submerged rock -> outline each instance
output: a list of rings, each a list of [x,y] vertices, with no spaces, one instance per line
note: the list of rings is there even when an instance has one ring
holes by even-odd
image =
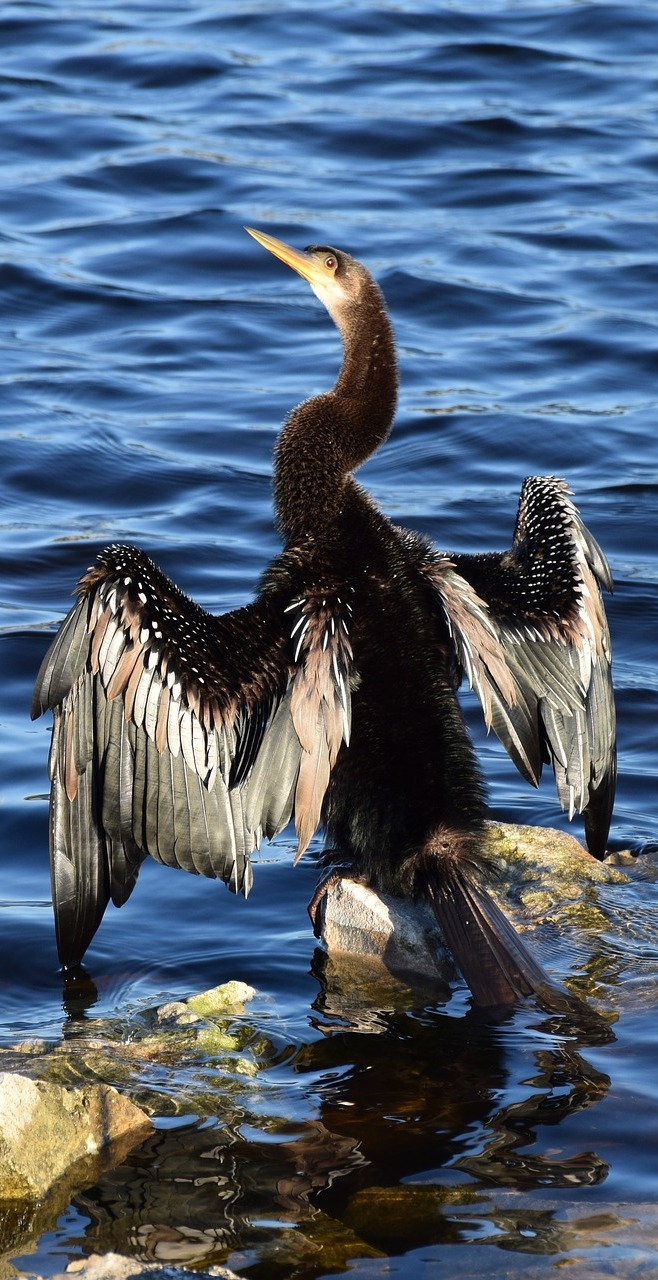
[[[74,1037],[54,1046],[37,1040],[25,1041],[1,1052],[5,1070],[0,1073],[0,1275],[2,1256],[28,1252],[32,1241],[53,1228],[74,1194],[97,1182],[125,1160],[132,1149],[155,1132],[149,1114],[233,1114],[233,1094],[244,1094],[245,1080],[257,1076],[261,1052],[269,1053],[269,1045],[242,1018],[245,1002],[257,994],[245,983],[229,982],[195,996],[117,1018],[87,1020],[88,1035]],[[132,1274],[141,1273],[143,1265],[126,1258]],[[174,1273],[159,1265],[156,1269],[162,1277]]]
[[[73,1167],[84,1161],[86,1177],[93,1178],[110,1154],[118,1162],[152,1131],[153,1125],[143,1111],[109,1085],[97,1084],[71,1089],[11,1072],[2,1072],[0,1076],[0,1201],[40,1199]]]

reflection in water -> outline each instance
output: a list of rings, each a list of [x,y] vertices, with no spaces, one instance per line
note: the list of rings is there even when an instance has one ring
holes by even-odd
[[[451,1018],[437,1002],[422,1006],[397,983],[380,990],[377,1011],[365,988],[339,982],[335,965],[322,961],[316,967],[323,977],[313,1016],[318,1038],[297,1050],[292,1080],[304,1084],[309,1117],[292,1124],[275,1100],[286,1086],[275,1069],[265,1070],[235,1108],[227,1109],[217,1080],[219,1118],[159,1131],[75,1203],[92,1220],[83,1245],[89,1251],[116,1249],[150,1260],[207,1264],[247,1251],[252,1276],[265,1264],[269,1274],[317,1275],[358,1256],[397,1253],[424,1245],[462,1243],[482,1235],[507,1249],[551,1252],[550,1239],[562,1240],[565,1228],[552,1211],[510,1211],[503,1203],[507,1189],[578,1189],[603,1181],[607,1164],[594,1152],[561,1155],[553,1133],[550,1150],[542,1152],[542,1134],[605,1096],[611,1082],[581,1056],[588,1037],[564,1020],[561,1027],[526,1008],[488,1019],[480,1010]]]
[[[146,1261],[201,1263],[222,1260],[230,1249],[254,1249],[315,1215],[309,1200],[313,1192],[358,1166],[363,1159],[350,1138],[331,1135],[319,1121],[301,1123],[293,1133],[290,1124],[283,1121],[278,1129],[264,1130],[262,1118],[245,1115],[242,1122],[197,1124],[157,1133],[129,1156],[128,1160],[74,1202],[92,1221],[85,1236],[85,1250],[95,1252],[115,1249]],[[242,1136],[243,1125],[249,1129],[249,1137]]]
[[[71,1034],[77,1037],[80,1033],[81,1024],[88,1014],[98,1002],[99,994],[97,986],[90,974],[82,965],[77,965],[62,975],[63,986],[62,997],[63,1008],[67,1019],[63,1024],[62,1031],[64,1038]]]
[[[537,1141],[537,1127],[556,1125],[575,1112],[599,1102],[610,1086],[609,1076],[593,1070],[579,1054],[563,1045],[549,1050],[537,1050],[534,1055],[539,1069],[537,1075],[526,1083],[536,1090],[523,1101],[510,1104],[491,1117],[488,1125],[490,1133],[477,1154],[460,1157],[456,1162],[457,1167],[479,1179],[513,1187],[573,1187],[597,1184],[607,1177],[608,1165],[594,1152],[585,1152],[559,1159],[533,1153],[522,1153],[517,1149],[530,1146]]]

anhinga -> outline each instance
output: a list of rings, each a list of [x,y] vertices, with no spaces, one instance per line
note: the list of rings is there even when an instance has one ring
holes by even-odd
[[[483,885],[488,869],[480,851],[485,809],[482,784],[455,694],[463,671],[481,699],[485,717],[526,779],[537,784],[544,760],[553,766],[562,807],[583,813],[588,846],[597,858],[605,852],[615,784],[615,736],[608,633],[599,585],[612,587],[606,559],[580,519],[563,480],[533,476],[523,483],[512,546],[502,553],[471,555],[438,553],[424,537],[393,524],[355,481],[352,473],[388,438],[394,414],[398,381],[394,340],[382,293],[365,268],[342,250],[314,245],[300,253],[265,233],[250,231],[257,241],[306,279],[328,310],[343,338],[343,362],[333,390],[302,402],[285,421],[274,452],[274,500],[283,549],[264,573],[254,602],[220,617],[209,614],[182,593],[145,554],[131,546],[111,545],[78,583],[78,597],[41,665],[32,714],[52,708],[50,841],[53,897],[60,959],[65,967],[79,963],[109,904],[126,902],[146,854],[169,865],[224,880],[233,892],[250,892],[252,850],[295,818],[299,857],[320,825],[331,847],[374,887],[408,896],[427,895],[477,1002],[505,1003],[540,989],[547,979]]]

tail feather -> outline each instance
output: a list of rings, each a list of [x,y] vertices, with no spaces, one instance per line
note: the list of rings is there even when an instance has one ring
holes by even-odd
[[[426,871],[427,892],[440,927],[477,1004],[485,1006],[508,1004],[533,995],[544,995],[554,989],[550,979],[532,955],[512,925],[479,880],[469,860],[461,863],[456,859],[446,859],[444,865],[435,865]]]

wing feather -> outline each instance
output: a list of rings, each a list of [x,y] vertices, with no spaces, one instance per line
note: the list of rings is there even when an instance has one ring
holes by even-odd
[[[331,772],[342,743],[348,744],[351,712],[349,682],[350,664],[353,656],[349,636],[350,606],[334,593],[314,593],[292,602],[287,611],[291,616],[291,635],[294,641],[297,667],[292,686],[290,705],[291,720],[302,748],[302,752],[295,794],[295,824],[298,837],[297,861],[301,857],[321,820],[322,807]]]
[[[612,684],[610,637],[600,588],[612,589],[611,573],[601,549],[582,522],[564,482],[550,477],[529,477],[522,487],[512,548],[502,554],[436,556],[423,566],[448,625],[458,662],[482,701],[487,726],[493,728],[524,777],[537,786],[545,759],[553,767],[559,800],[570,815],[583,812],[589,850],[600,858],[605,852],[615,787],[615,710]]]
[[[296,783],[300,765],[300,744],[296,732],[292,731],[292,722],[290,712],[291,689],[289,689],[278,707],[267,732],[244,790],[244,810],[246,827],[253,831],[256,845],[260,844],[262,833],[270,840],[285,826],[293,809]]]
[[[109,547],[80,582],[79,596],[42,663],[33,700],[33,715],[51,706],[56,717],[51,754],[51,862],[60,959],[65,966],[78,963],[99,924],[110,897],[119,905],[129,897],[144,856],[205,876],[223,879],[233,892],[248,893],[251,886],[250,854],[264,833],[270,838],[295,814],[301,855],[321,819],[322,803],[340,744],[349,737],[349,610],[336,595],[287,587],[284,573],[276,592],[263,593],[251,606],[217,618],[198,608],[136,548]]]

